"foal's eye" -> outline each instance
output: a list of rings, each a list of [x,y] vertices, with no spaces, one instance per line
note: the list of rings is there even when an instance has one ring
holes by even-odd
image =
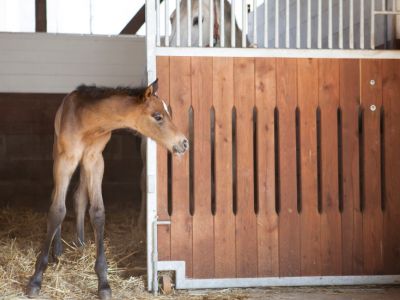
[[[197,16],[193,18],[193,26],[194,26],[198,25],[199,21],[199,19]]]
[[[160,113],[157,112],[153,114],[152,117],[158,122],[162,121],[163,119],[163,115]]]

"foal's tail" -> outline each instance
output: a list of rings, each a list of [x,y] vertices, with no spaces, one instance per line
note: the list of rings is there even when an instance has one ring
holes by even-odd
[[[71,93],[64,97],[64,98],[61,103],[56,113],[55,117],[54,126],[55,132],[55,136],[59,136],[61,128],[61,121],[63,110],[64,104],[69,97],[70,97]]]

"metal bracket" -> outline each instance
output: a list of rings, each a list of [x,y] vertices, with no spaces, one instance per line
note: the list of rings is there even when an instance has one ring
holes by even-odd
[[[157,227],[160,225],[170,225],[172,221],[158,221],[158,216],[156,216],[154,221],[153,222],[152,226],[153,240],[152,263],[153,269],[152,276],[153,274],[152,283],[152,291],[154,295],[157,295],[159,287],[158,284],[158,252]]]

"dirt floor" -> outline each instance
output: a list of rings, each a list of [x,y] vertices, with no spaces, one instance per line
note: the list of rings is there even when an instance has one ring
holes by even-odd
[[[128,210],[120,209],[107,214],[106,229],[106,241],[107,257],[109,265],[109,277],[114,299],[194,299],[198,300],[225,299],[264,299],[279,300],[289,299],[312,300],[317,299],[338,300],[346,299],[362,300],[396,300],[400,299],[400,287],[347,287],[297,288],[230,289],[216,290],[173,291],[170,295],[160,295],[156,297],[145,291],[145,250],[144,235],[134,224],[134,215]],[[0,299],[25,299],[24,290],[29,277],[33,273],[35,259],[42,239],[45,232],[46,214],[37,212],[27,209],[18,209],[18,215],[16,209],[0,209]],[[59,262],[50,264],[45,274],[41,294],[41,299],[96,299],[97,279],[93,269],[95,258],[95,249],[90,224],[86,224],[87,242],[85,248],[78,248],[74,246],[74,217],[68,214],[63,226],[64,253]]]

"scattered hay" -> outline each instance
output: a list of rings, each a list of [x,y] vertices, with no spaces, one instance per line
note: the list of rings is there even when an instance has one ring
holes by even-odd
[[[178,291],[173,290],[171,295],[155,297],[145,290],[146,255],[144,237],[144,233],[139,232],[132,222],[134,216],[127,210],[120,213],[111,213],[107,215],[106,228],[105,232],[106,254],[109,267],[109,280],[113,293],[113,299],[158,299],[229,300],[262,299],[280,300],[287,299],[319,299],[344,294],[346,298],[361,299],[368,296],[373,297],[368,299],[400,299],[400,289],[381,287],[337,287],[269,288]],[[16,210],[0,209],[0,299],[26,299],[24,294],[26,285],[34,270],[34,266],[40,245],[44,237],[46,225],[46,214],[38,213],[25,209]],[[86,234],[87,244],[82,248],[78,248],[72,243],[75,239],[74,220],[73,216],[67,216],[63,224],[62,234],[64,241],[64,252],[57,263],[50,264],[44,276],[40,299],[97,299],[97,278],[94,271],[95,255],[96,251],[90,224],[86,224]],[[388,297],[384,296],[389,292]]]
[[[26,285],[34,270],[34,266],[40,245],[45,233],[46,221],[46,215],[27,210],[20,211],[4,209],[0,211],[0,299],[7,299],[25,298],[24,294]],[[128,214],[112,214],[112,220],[107,221],[105,246],[109,269],[109,281],[113,291],[113,299],[148,299],[152,296],[146,292],[144,287],[145,257],[145,244],[142,238],[143,234],[137,232],[131,221],[133,217]],[[78,248],[70,241],[74,241],[74,221],[73,217],[67,217],[63,225],[64,252],[57,263],[50,264],[44,275],[41,293],[41,299],[97,299],[97,279],[94,269],[96,251],[92,233],[88,237],[88,241],[84,248]],[[86,224],[87,232],[91,230],[90,224]]]

